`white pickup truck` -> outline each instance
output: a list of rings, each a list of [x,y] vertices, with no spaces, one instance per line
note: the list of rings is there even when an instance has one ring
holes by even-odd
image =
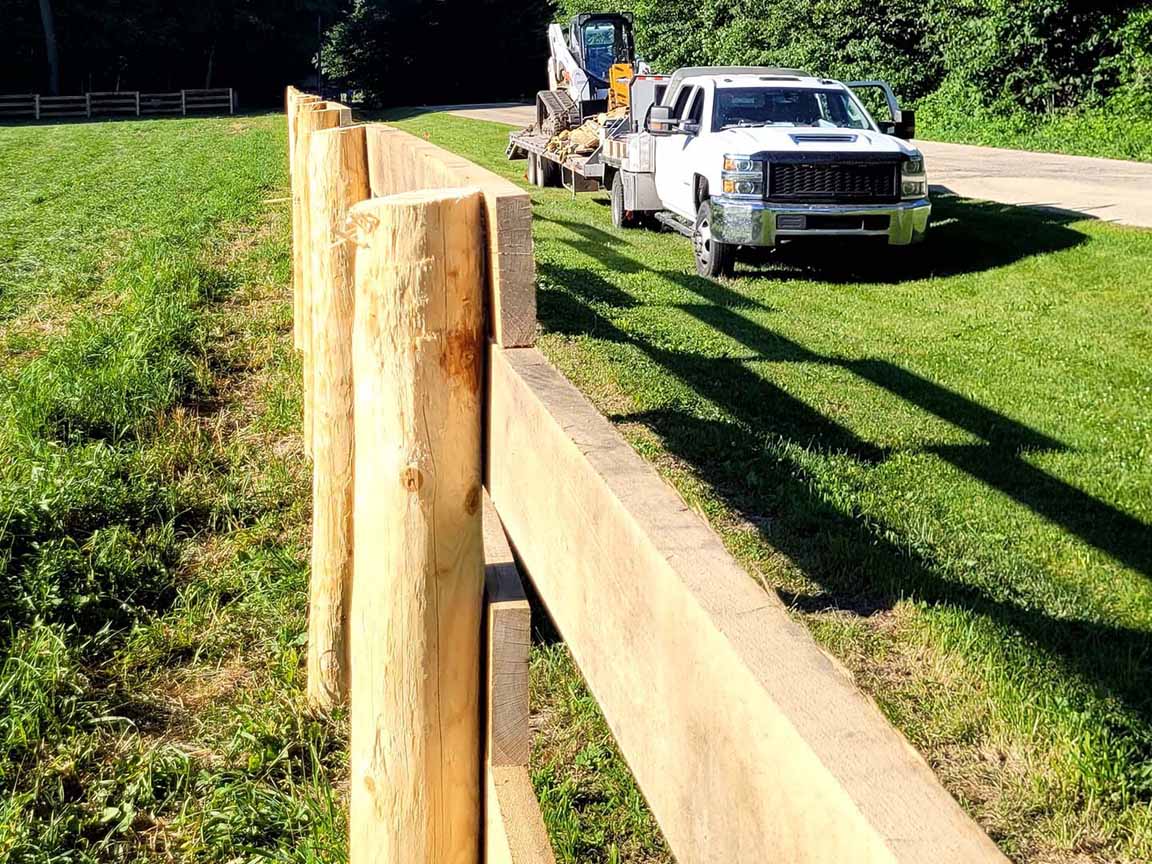
[[[611,190],[612,219],[620,228],[640,225],[652,218],[692,238],[699,273],[715,277],[731,272],[737,252],[743,247],[770,247],[797,239],[820,237],[875,237],[899,247],[923,240],[931,211],[923,157],[908,141],[915,132],[911,112],[901,112],[887,83],[876,81],[847,84],[794,70],[759,67],[694,67],[681,69],[670,76],[637,76],[631,87],[629,116],[603,126],[599,148],[586,156],[561,156],[548,150],[548,140],[531,128],[510,137],[509,158],[529,158],[528,176],[541,186],[558,182],[576,191],[605,187]],[[891,116],[877,123],[855,92],[868,86],[881,92]]]

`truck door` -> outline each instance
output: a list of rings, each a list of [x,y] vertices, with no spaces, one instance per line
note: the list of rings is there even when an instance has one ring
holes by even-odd
[[[695,217],[690,159],[700,129],[698,121],[693,132],[693,116],[703,117],[703,89],[693,85],[686,85],[681,88],[676,97],[673,108],[680,125],[675,132],[655,138],[655,182],[657,193],[665,208],[685,218],[691,219]]]
[[[900,108],[894,92],[887,82],[879,80],[845,82],[846,86],[853,91],[873,116],[881,132],[908,140],[914,139],[916,128],[914,111]]]

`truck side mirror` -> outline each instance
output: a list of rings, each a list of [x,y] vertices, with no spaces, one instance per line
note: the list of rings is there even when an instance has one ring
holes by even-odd
[[[898,111],[893,123],[894,127],[893,135],[905,140],[912,140],[916,133],[915,112],[911,110],[902,110]]]
[[[650,108],[644,124],[645,131],[655,135],[667,135],[672,133],[679,124],[673,115],[671,106],[654,105]]]
[[[688,135],[697,135],[700,131],[700,123],[689,121],[685,121],[679,124],[679,131],[680,131]]]

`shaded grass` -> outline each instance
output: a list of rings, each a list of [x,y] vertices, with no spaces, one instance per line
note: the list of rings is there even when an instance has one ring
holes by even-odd
[[[537,646],[533,651],[530,673],[530,700],[537,725],[547,737],[543,748],[538,746],[532,764],[532,778],[558,862],[566,864],[577,862],[673,862],[657,827],[567,649],[561,644]]]
[[[283,126],[279,117],[51,128],[54,174],[42,164],[17,189],[16,208],[43,183],[58,197],[62,233],[117,245],[120,263],[103,269],[97,260],[70,261],[71,242],[37,245],[38,273],[75,272],[108,302],[47,335],[36,351],[4,369],[2,445],[11,457],[0,466],[0,600],[11,626],[0,638],[0,856],[9,861],[319,861],[342,857],[345,831],[340,799],[343,731],[308,717],[301,688],[308,482],[297,440],[297,365],[290,349]],[[74,182],[77,164],[95,176],[118,175],[120,196],[137,204],[119,215],[141,229],[126,240],[67,220],[96,206],[73,197],[106,194],[102,186]],[[19,147],[37,149],[47,129],[0,130]],[[7,285],[29,257],[2,262]],[[29,292],[11,303],[37,301]]]
[[[907,253],[848,246],[771,257],[721,284],[695,277],[688,245],[675,235],[613,230],[603,197],[533,190],[542,351],[617,423],[636,448],[712,523],[750,573],[784,598],[936,768],[944,782],[1011,856],[1022,861],[1144,861],[1152,857],[1152,584],[1152,417],[1147,387],[1152,309],[1142,287],[1152,281],[1152,233],[954,198],[938,198],[929,244]],[[399,124],[521,183],[522,164],[502,161],[507,127],[444,116],[421,116]],[[565,762],[558,774],[535,772],[541,799],[549,802],[581,774],[548,743],[563,731],[546,723],[536,738],[535,766]]]

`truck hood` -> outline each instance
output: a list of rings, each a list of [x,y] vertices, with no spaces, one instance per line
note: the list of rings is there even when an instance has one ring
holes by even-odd
[[[726,153],[748,155],[764,152],[799,154],[807,152],[832,153],[843,153],[847,156],[865,154],[901,154],[909,156],[917,152],[914,147],[902,139],[869,130],[805,127],[752,127],[728,129],[709,135],[710,145]]]

